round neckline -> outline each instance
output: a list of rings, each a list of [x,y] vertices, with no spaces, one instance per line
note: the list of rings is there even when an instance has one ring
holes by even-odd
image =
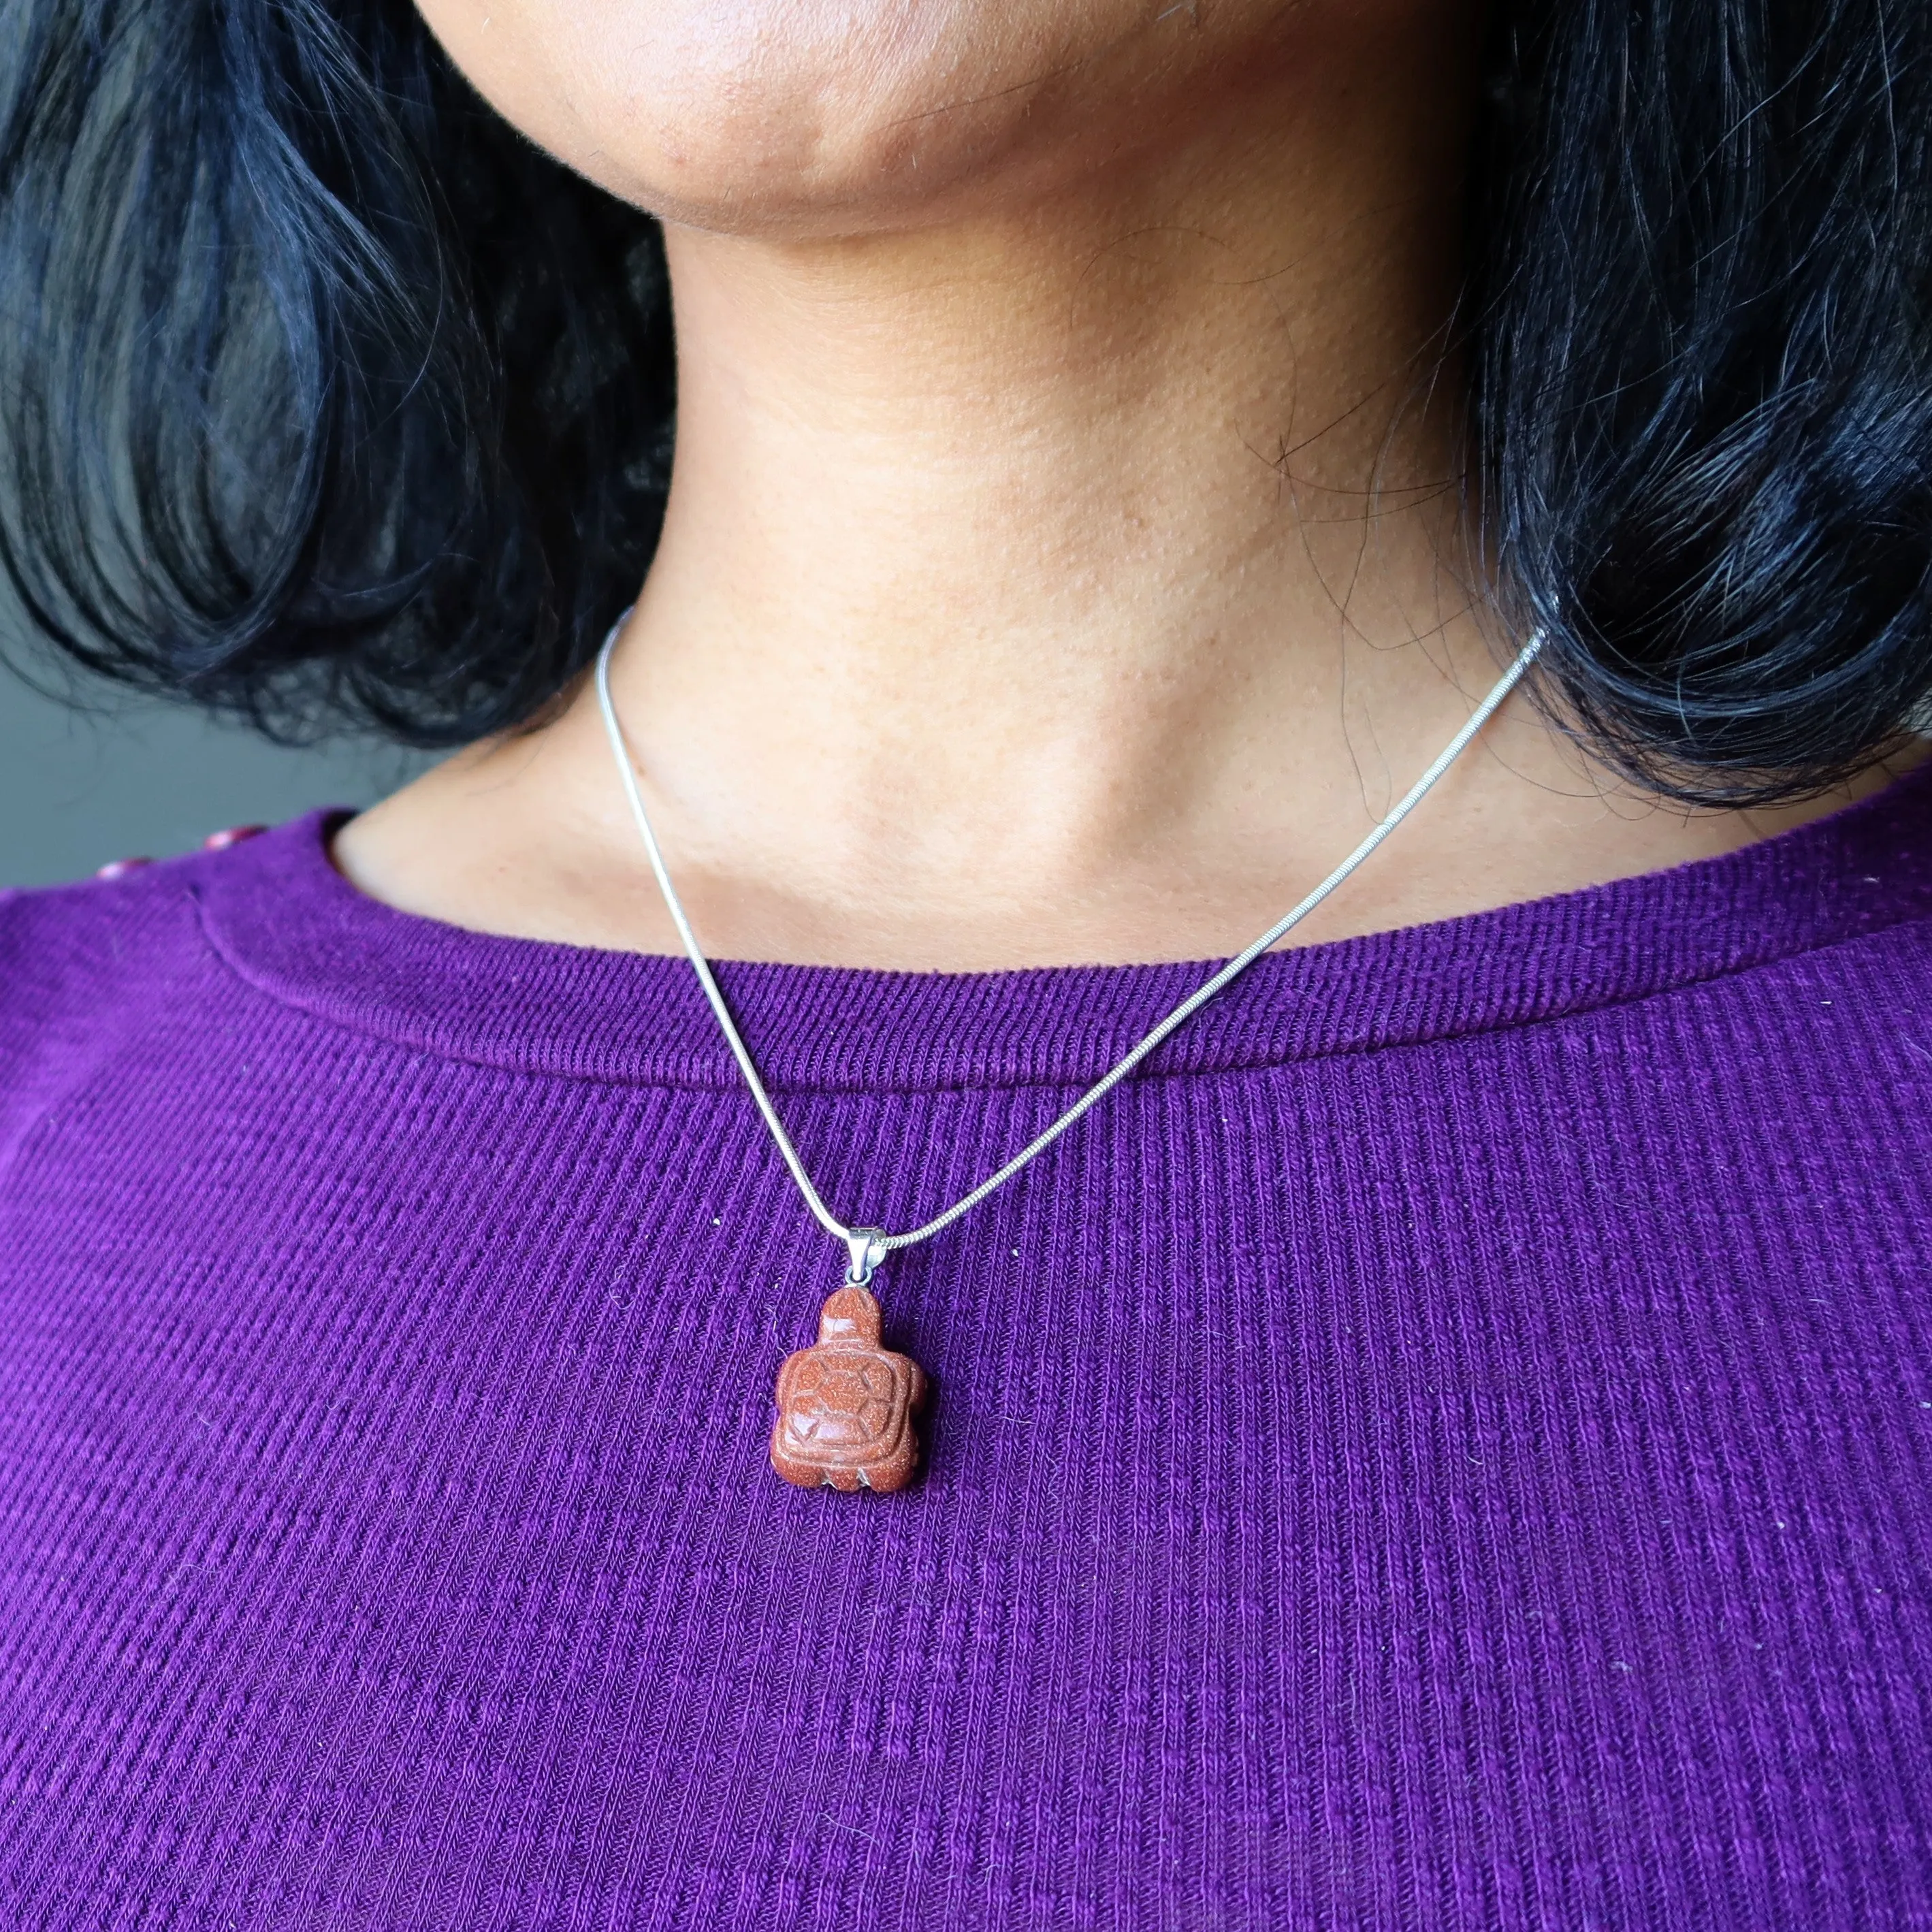
[[[1446,1039],[1557,1018],[1728,976],[1932,914],[1932,760],[1862,801],[1736,851],[1559,895],[1268,955],[1164,1045],[1138,1077],[1240,1070]],[[400,911],[362,893],[335,869],[328,841],[350,813],[324,809],[226,850],[183,861],[209,944],[242,980],[288,1007],[408,1048],[488,1066],[601,1081],[723,1088],[740,1078],[686,960],[483,934]],[[943,974],[719,961],[715,970],[770,1085],[824,1090],[1085,1084],[1097,1078],[1219,963],[1213,961]]]

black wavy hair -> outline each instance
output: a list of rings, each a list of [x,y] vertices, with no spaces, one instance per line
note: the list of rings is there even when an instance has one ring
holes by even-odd
[[[0,560],[23,628],[92,668],[299,736],[347,719],[424,746],[464,742],[537,714],[578,672],[647,568],[662,518],[675,406],[668,299],[656,227],[524,142],[469,89],[405,0],[0,0]],[[1690,802],[1756,802],[1821,789],[1892,748],[1932,697],[1932,16],[1925,0],[1498,0],[1470,182],[1462,341],[1480,540],[1508,621],[1546,626],[1545,697],[1641,783]]]

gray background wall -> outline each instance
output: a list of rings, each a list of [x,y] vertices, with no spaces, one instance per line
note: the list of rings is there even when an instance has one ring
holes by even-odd
[[[238,823],[274,823],[320,804],[366,805],[400,783],[426,762],[393,748],[346,742],[309,751],[278,748],[244,730],[152,703],[128,700],[104,686],[76,687],[88,707],[77,712],[33,690],[14,671],[0,667],[0,886],[40,884],[85,876],[112,860],[136,855],[159,857],[195,847],[209,832]]]

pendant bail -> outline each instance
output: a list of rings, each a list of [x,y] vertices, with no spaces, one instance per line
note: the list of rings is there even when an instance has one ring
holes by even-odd
[[[844,1238],[848,1249],[849,1266],[846,1280],[848,1285],[863,1287],[868,1284],[877,1267],[884,1261],[887,1252],[884,1231],[875,1228],[856,1228],[845,1231]]]

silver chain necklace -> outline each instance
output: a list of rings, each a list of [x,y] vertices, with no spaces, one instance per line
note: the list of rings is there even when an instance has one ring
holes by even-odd
[[[694,971],[768,1131],[814,1220],[847,1248],[846,1288],[826,1303],[818,1347],[793,1355],[782,1372],[772,1459],[787,1479],[813,1486],[896,1488],[910,1478],[917,1453],[910,1418],[925,1385],[916,1366],[878,1347],[878,1311],[868,1289],[874,1271],[888,1254],[934,1238],[1012,1179],[1094,1107],[1199,1010],[1230,985],[1346,880],[1420,802],[1518,684],[1542,647],[1545,633],[1537,629],[1454,738],[1405,795],[1341,863],[1299,902],[1168,1014],[1052,1124],[967,1194],[920,1226],[899,1232],[842,1222],[824,1203],[778,1116],[676,893],[644,804],[639,781],[609,688],[609,662],[628,610],[608,633],[596,662],[595,686],[610,749],[653,874]],[[878,1393],[892,1376],[902,1384],[896,1394]],[[882,1403],[896,1413],[874,1428]]]

